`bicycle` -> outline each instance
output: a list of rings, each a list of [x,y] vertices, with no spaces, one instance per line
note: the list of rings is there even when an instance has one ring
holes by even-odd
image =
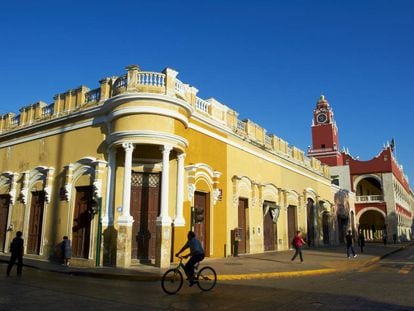
[[[187,258],[187,256],[177,256],[180,260],[177,267],[167,270],[164,274],[161,280],[161,285],[164,292],[170,295],[176,294],[181,288],[183,284],[183,270],[186,276],[184,265],[182,262],[184,258]],[[209,266],[205,266],[198,270],[200,262],[194,266],[194,281],[197,285],[202,291],[209,291],[213,289],[216,284],[217,280],[217,276],[215,270]]]

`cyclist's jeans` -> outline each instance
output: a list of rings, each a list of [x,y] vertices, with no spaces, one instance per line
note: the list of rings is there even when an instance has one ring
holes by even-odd
[[[205,255],[203,254],[192,255],[191,257],[187,262],[185,265],[185,268],[187,275],[190,279],[193,277],[194,271],[194,265],[198,262],[202,261],[204,259]]]

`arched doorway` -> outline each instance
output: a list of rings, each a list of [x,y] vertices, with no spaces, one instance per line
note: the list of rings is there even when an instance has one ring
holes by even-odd
[[[159,173],[132,172],[131,181],[131,205],[130,209],[134,222],[132,226],[131,257],[133,259],[138,259],[140,262],[145,263],[151,262],[151,260],[155,259],[156,249],[156,219],[159,214],[160,208],[160,187],[161,177]]]
[[[330,240],[330,216],[328,212],[324,212],[322,216],[322,220],[323,236],[323,243],[325,244],[329,244]]]
[[[41,240],[42,236],[43,220],[43,216],[45,200],[45,195],[44,191],[34,191],[32,193],[30,209],[29,229],[28,231],[27,254],[39,254],[40,250]]]
[[[315,223],[316,225],[315,217],[316,211],[316,207],[313,200],[309,197],[307,200],[307,242],[309,246],[315,246],[315,237],[316,239],[315,232],[316,228]]]
[[[8,216],[9,214],[10,196],[7,194],[3,195],[0,195],[0,252],[4,252],[6,250],[5,239],[6,241],[7,226]]]
[[[266,251],[271,251],[276,249],[278,237],[277,236],[277,220],[279,216],[279,209],[274,202],[264,202],[263,207],[264,214],[263,219],[263,227],[264,249]]]
[[[386,230],[385,219],[382,213],[378,211],[374,210],[370,210],[363,212],[359,219],[359,231],[362,231],[364,235],[367,240],[381,240],[384,230]]]
[[[243,198],[239,198],[238,211],[238,219],[239,239],[238,250],[240,254],[243,254],[247,252],[247,223],[248,203],[248,199]]]
[[[73,216],[72,237],[72,253],[73,257],[80,258],[88,258],[89,256],[90,245],[91,223],[93,215],[92,213],[93,197],[93,191],[92,186],[82,186],[80,187],[76,187],[76,196]]]
[[[296,215],[296,206],[290,205],[289,205],[287,210],[288,222],[288,237],[289,245],[295,236],[297,228]]]
[[[207,213],[208,199],[209,195],[207,193],[196,191],[194,194],[194,217],[193,230],[196,235],[197,239],[199,239],[206,253],[208,253],[207,236],[206,228],[207,218]]]

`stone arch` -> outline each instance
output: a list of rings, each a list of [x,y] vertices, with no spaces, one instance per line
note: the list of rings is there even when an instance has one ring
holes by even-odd
[[[277,187],[273,184],[266,184],[261,186],[261,205],[262,205],[264,201],[272,201],[276,203],[279,203],[280,199],[279,195],[279,191]]]
[[[367,196],[382,196],[383,194],[383,183],[380,177],[375,174],[363,174],[365,175],[358,176],[354,181],[353,185],[354,191],[357,197],[357,198],[366,199]]]
[[[317,202],[317,198],[318,196],[315,190],[311,188],[306,188],[305,191],[305,200],[310,198],[316,205]]]
[[[16,197],[16,188],[17,184],[18,174],[10,171],[7,171],[0,174],[0,194],[8,194],[10,197],[10,204],[13,205],[15,201]]]
[[[290,206],[288,205],[299,207],[299,203],[300,195],[299,193],[293,190],[288,190],[286,193],[286,206]]]
[[[358,230],[362,232],[367,240],[380,240],[383,234],[386,229],[386,223],[387,215],[381,209],[374,207],[367,207],[358,213],[356,217],[358,226]]]
[[[55,168],[43,166],[39,166],[29,171],[27,171],[22,174],[22,185],[20,197],[25,206],[25,210],[23,224],[23,237],[25,241],[25,246],[26,252],[34,252],[32,254],[43,255],[45,241],[44,239],[44,235],[47,225],[46,223],[51,192],[52,184],[52,180]],[[36,230],[33,228],[41,228]]]
[[[359,183],[360,182],[365,179],[370,178],[372,178],[378,181],[382,188],[382,181],[380,177],[378,175],[374,174],[362,174],[364,175],[360,175],[356,178],[355,179],[353,183],[354,187],[354,190],[356,190]]]
[[[76,162],[65,167],[66,171],[64,190],[65,199],[69,202],[69,207],[67,211],[67,220],[66,235],[72,239],[74,245],[73,236],[74,219],[76,210],[76,203],[77,187],[83,187],[82,189],[88,197],[87,202],[87,211],[88,215],[86,227],[87,234],[86,238],[88,241],[89,248],[86,255],[87,259],[93,259],[94,249],[95,249],[94,244],[96,240],[96,231],[98,219],[94,215],[98,212],[97,199],[101,197],[102,179],[102,173],[103,167],[106,163],[105,161],[99,160],[93,157],[83,157]],[[87,187],[91,187],[88,191]]]
[[[207,164],[203,163],[196,163],[198,164],[189,165],[184,168],[187,172],[188,194],[188,198],[191,202],[195,193],[196,189],[196,184],[201,181],[204,180],[209,189],[211,196],[211,201],[214,207],[215,203],[216,204],[219,194],[218,184],[218,180],[222,173],[215,171],[212,167]]]
[[[207,164],[203,163],[198,163],[192,165],[186,166],[188,186],[188,197],[191,202],[191,206],[195,207],[195,201],[198,200],[205,206],[204,215],[204,221],[194,225],[194,230],[201,230],[204,237],[203,237],[205,244],[205,250],[208,255],[212,255],[214,247],[213,243],[214,239],[214,222],[210,220],[214,219],[214,207],[216,204],[220,194],[218,187],[218,180],[221,175],[221,173],[215,170]],[[195,193],[196,191],[201,193],[197,193],[197,198]]]

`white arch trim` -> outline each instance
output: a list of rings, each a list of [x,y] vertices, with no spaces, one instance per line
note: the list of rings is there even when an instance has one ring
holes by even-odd
[[[368,178],[372,178],[378,181],[381,186],[381,190],[383,186],[382,180],[376,175],[374,174],[365,174],[357,177],[354,182],[354,190],[356,190],[359,183],[363,180]]]
[[[307,188],[305,189],[306,197],[305,199],[311,198],[316,204],[318,202],[316,202],[317,200],[317,196],[318,196],[316,191],[314,189],[310,188]]]
[[[376,207],[368,207],[364,208],[356,214],[356,222],[359,223],[360,217],[365,213],[369,211],[373,211],[378,212],[384,217],[384,220],[386,220],[386,216],[385,212],[384,212],[380,209]]]

